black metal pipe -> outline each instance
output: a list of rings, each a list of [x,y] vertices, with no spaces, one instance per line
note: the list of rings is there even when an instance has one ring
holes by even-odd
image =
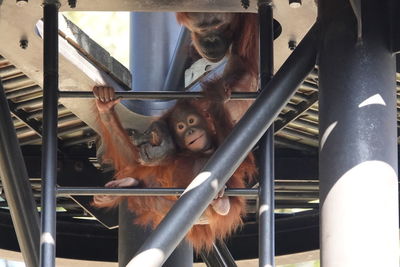
[[[379,1],[369,0],[361,1],[362,20],[357,22],[350,0],[321,0],[318,5],[323,35],[320,45],[319,64],[320,152],[319,157],[321,213],[321,266],[327,267],[374,266],[399,266],[399,240],[398,155],[396,100],[396,65],[395,58],[390,49],[391,26],[389,1]],[[362,35],[360,40],[357,29],[360,25],[356,23],[362,23]]]
[[[95,195],[107,195],[130,196],[180,196],[184,192],[184,188],[104,188],[82,187],[57,187],[57,197],[66,197],[72,195],[88,196]],[[258,194],[258,189],[252,189],[246,188],[244,189],[226,189],[224,195],[229,196],[233,196],[256,197]]]
[[[275,266],[274,255],[275,257],[275,244],[274,195],[274,125],[272,124],[266,133],[259,142],[259,193],[259,205],[258,209],[259,223],[259,266]],[[272,1],[268,0],[258,0],[259,25],[260,67],[260,80],[261,88],[265,88],[268,83],[273,77],[274,67],[273,40],[274,40],[273,23],[273,18]]]
[[[44,59],[43,64],[44,68],[43,87],[43,141],[42,164],[42,209],[41,218],[42,222],[40,264],[41,267],[51,267],[55,266],[56,228],[56,194],[57,164],[57,141],[58,87],[58,10],[60,5],[58,1],[54,0],[46,0],[43,5],[44,13],[43,21],[44,29],[43,44],[44,42],[43,53]]]
[[[213,248],[210,252],[202,251],[201,250],[200,255],[207,267],[237,267],[235,261],[228,248],[224,242],[218,242],[213,244]]]
[[[134,91],[130,92],[115,92],[116,97],[128,100],[137,99],[166,99],[189,98],[200,98],[205,96],[202,92],[194,92],[170,91],[166,92],[160,91],[145,92]],[[93,98],[94,96],[92,92],[84,91],[60,91],[59,94],[60,98]],[[235,100],[247,100],[256,99],[259,93],[256,92],[232,92],[230,99]]]
[[[299,45],[264,89],[245,115],[238,123],[226,140],[214,154],[199,174],[193,181],[185,192],[153,233],[142,246],[137,255],[131,261],[127,266],[160,266],[183,238],[192,225],[199,217],[225,183],[244,159],[248,153],[270,126],[279,112],[294,93],[302,81],[315,66],[317,28],[315,24]]]
[[[73,195],[85,196],[100,195],[130,196],[178,196],[183,195],[184,189],[178,188],[114,188],[102,188],[80,187],[59,187],[57,190],[57,197],[67,197]],[[318,191],[292,190],[292,192],[276,192],[274,197],[278,200],[297,199],[310,200],[318,198]],[[226,196],[240,196],[245,197],[249,199],[258,197],[258,189],[249,189],[230,189],[226,190]]]
[[[25,262],[27,266],[35,267],[39,265],[39,250],[40,228],[39,218],[27,172],[22,153],[20,149],[15,130],[11,119],[10,112],[3,87],[0,81],[0,171],[0,175],[11,214],[19,245]]]

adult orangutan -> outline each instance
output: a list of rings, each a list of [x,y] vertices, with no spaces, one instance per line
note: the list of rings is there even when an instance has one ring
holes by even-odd
[[[232,127],[231,120],[223,105],[211,102],[207,100],[178,101],[177,105],[160,119],[154,122],[145,133],[135,133],[132,141],[123,128],[113,108],[119,100],[115,98],[113,89],[109,87],[96,86],[93,91],[97,99],[96,104],[100,115],[101,137],[105,147],[105,153],[104,158],[112,160],[116,172],[114,180],[105,185],[109,187],[117,187],[136,186],[150,188],[168,187],[177,188],[186,188],[225,137]],[[202,215],[198,223],[189,231],[187,238],[193,245],[196,251],[203,249],[211,249],[213,242],[217,239],[224,239],[242,223],[242,217],[246,212],[244,199],[240,197],[225,197],[222,190]],[[162,219],[176,201],[178,197],[127,197],[128,207],[136,215],[135,223],[155,227]],[[242,188],[246,186],[246,181],[253,178],[256,173],[253,156],[249,155],[225,185],[229,188]],[[93,203],[99,207],[109,207],[118,205],[122,197],[108,196],[96,196]]]
[[[191,31],[193,44],[199,54],[206,59],[212,62],[218,62],[227,55],[228,60],[221,78],[221,84],[220,89],[225,90],[228,96],[232,92],[243,92],[256,91],[258,88],[258,71],[259,53],[258,44],[259,40],[258,23],[258,15],[250,13],[215,13],[193,12],[178,12],[176,15],[178,22],[186,27]],[[234,123],[240,119],[253,101],[246,100],[240,101],[236,100],[226,102],[226,108],[228,109]]]

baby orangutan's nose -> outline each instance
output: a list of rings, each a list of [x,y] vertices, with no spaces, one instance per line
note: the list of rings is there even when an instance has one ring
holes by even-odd
[[[188,130],[186,134],[187,136],[192,135],[195,131],[195,130],[191,128],[191,129]]]

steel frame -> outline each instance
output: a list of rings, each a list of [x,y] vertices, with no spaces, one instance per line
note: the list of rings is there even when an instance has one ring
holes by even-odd
[[[221,188],[255,143],[272,124],[275,117],[292,95],[299,84],[314,67],[317,51],[318,26],[314,25],[307,35],[273,78],[267,85],[263,85],[263,90],[254,104],[227,139],[226,143],[222,145],[193,182],[203,181],[197,187],[185,192],[181,198],[157,229],[144,244],[137,255],[128,266],[140,266],[144,255],[151,255],[151,249],[161,250],[164,254],[146,258],[146,266],[160,266],[183,237],[185,233],[205,208],[214,195],[220,188],[209,189],[211,184],[216,182]],[[56,189],[55,184],[56,179],[57,137],[56,131],[57,127],[58,61],[58,27],[57,23],[58,1],[47,0],[44,4],[44,104],[43,119],[44,129],[43,178],[44,182],[43,187],[42,235],[41,239],[40,266],[55,266],[55,204],[56,194],[73,194],[76,189],[60,188]],[[192,97],[198,93],[176,94],[161,96],[156,94],[142,95],[140,93],[132,98],[161,98]],[[117,193],[118,189],[108,190],[101,190],[97,193]],[[93,189],[88,190],[84,188],[78,193],[89,192],[95,193]],[[253,191],[246,189],[243,194],[255,195]],[[189,211],[195,215],[191,218],[184,217]],[[289,122],[300,114],[289,115]],[[130,195],[136,189],[126,189],[131,191],[123,193]],[[29,264],[36,266],[35,260],[31,260]],[[154,193],[154,188],[143,194]],[[312,106],[306,105],[303,109],[303,112]],[[325,187],[322,192],[326,192],[330,189]],[[20,226],[16,226],[17,230],[24,229]],[[36,217],[32,213],[28,219]],[[393,166],[394,156],[390,160]],[[80,94],[73,97],[84,97]],[[31,252],[35,254],[35,248]],[[67,92],[63,97],[68,96]],[[320,1],[325,3],[330,1]],[[206,174],[207,179],[203,179]],[[324,224],[322,230],[324,234]],[[251,98],[255,96],[247,96]]]
[[[249,121],[245,118],[252,115],[250,114],[256,113],[264,104],[268,105],[268,102],[266,100],[284,97],[284,99],[288,100],[292,94],[294,94],[295,90],[304,77],[311,71],[314,66],[315,62],[315,51],[313,43],[315,38],[313,31],[307,35],[304,42],[311,42],[311,44],[304,45],[300,45],[299,47],[291,57],[299,57],[303,51],[307,56],[298,60],[294,60],[294,63],[301,63],[302,68],[294,68],[295,77],[294,82],[289,80],[284,77],[286,75],[280,74],[286,72],[285,68],[289,69],[292,64],[290,58],[288,60],[289,63],[285,63],[283,67],[281,73],[278,72],[276,80],[278,81],[277,85],[272,84],[274,80],[270,83],[272,88],[287,85],[286,82],[290,86],[286,86],[286,90],[281,90],[276,96],[273,92],[267,85],[262,93],[249,112],[241,122],[240,122],[227,141],[229,144],[229,139],[235,140],[234,135],[242,128],[252,129],[254,127],[249,126]],[[272,114],[277,114],[283,105],[282,101],[275,101],[281,104],[277,105],[274,105],[274,107],[266,112],[268,114],[263,114],[264,119],[267,118],[266,124],[260,124],[262,125],[261,129],[260,127],[254,131],[253,135],[249,135],[253,138],[248,138],[244,143],[245,145],[238,146],[240,150],[234,151],[233,150],[233,154],[238,156],[231,163],[227,162],[221,165],[220,166],[233,166],[237,167],[244,158],[244,157],[255,143],[256,138],[253,137],[256,135],[261,136],[264,130],[265,132],[265,128],[272,124],[273,119]],[[217,191],[211,192],[209,189],[205,190],[205,186],[203,184],[203,190],[201,199],[204,199],[200,206],[196,204],[197,214],[199,216],[203,209],[208,205],[207,203],[212,199],[214,195]],[[149,266],[157,266],[157,264],[160,264],[165,261],[172,251],[174,246],[169,241],[165,245],[166,247],[160,247],[164,251],[167,246],[167,251],[168,250],[162,258],[158,257],[151,259],[155,262],[149,263],[147,259],[145,263]],[[45,179],[46,183],[44,185],[44,196],[49,195],[47,199],[52,200],[48,203],[52,203],[53,199],[55,199],[55,196],[53,196],[55,183],[54,179]],[[52,262],[51,258],[55,258],[53,256],[55,245],[43,248],[43,254],[44,254],[42,262],[47,261],[46,266],[54,266],[54,262]],[[190,196],[187,195],[193,195],[192,198],[196,198],[196,195],[192,192],[200,191],[200,189],[196,189],[188,193],[184,194],[178,202],[176,206],[170,213],[174,213],[174,210],[178,211],[178,217],[180,212],[185,209],[180,209],[177,207],[181,202],[184,207],[191,207],[191,205],[185,205],[184,199],[188,197],[190,202]],[[168,218],[176,217],[172,214],[167,216],[163,222],[153,235],[156,238],[162,236],[166,237],[171,235],[170,233],[166,236],[162,234],[157,234],[158,229],[162,229],[163,225],[168,225]],[[215,166],[212,165],[214,159],[211,159],[204,169],[208,169],[210,164],[211,177],[207,181],[211,181],[213,171],[211,170],[216,169],[217,173],[221,173],[220,167],[217,165]],[[221,158],[226,158],[226,156],[220,156],[225,153],[219,151],[225,151],[224,144],[216,153],[213,157],[217,159],[221,157]],[[54,225],[55,215],[55,211],[52,214],[42,221],[47,222],[51,225]],[[220,179],[223,185],[233,172],[235,168],[231,168],[230,173],[223,175],[223,179]],[[194,221],[192,222],[188,222],[184,221],[184,226],[188,229]],[[46,3],[44,8],[49,7],[53,8],[55,7],[54,3]],[[185,232],[180,232],[182,233],[178,233],[178,238],[182,239]],[[128,265],[135,265],[134,261],[138,259],[136,256]],[[255,116],[252,120],[253,125],[260,116]],[[45,38],[44,40],[46,44],[46,21],[44,24],[45,34]],[[54,229],[49,229],[49,233],[55,232],[55,228],[56,227],[52,226],[49,228],[54,227]],[[41,201],[46,205],[43,207],[49,206],[53,206],[55,208],[53,205],[48,205],[47,201]],[[57,110],[57,103],[55,100],[53,106],[55,106],[55,110]],[[52,191],[45,188],[52,188],[53,192],[51,193],[46,191]],[[146,246],[146,242],[141,249],[145,250]],[[153,247],[151,240],[148,246]],[[44,116],[44,123],[46,120],[46,116]],[[43,228],[46,228],[46,223],[44,224]],[[43,100],[47,99],[46,94]],[[262,99],[267,102],[267,103],[263,103]],[[295,67],[301,65],[294,64]],[[44,210],[49,210],[49,208],[44,208]],[[46,133],[49,134],[47,131],[52,131],[47,129]],[[307,68],[303,68],[305,66],[310,66]],[[57,101],[57,95],[54,96]],[[47,250],[48,256],[45,256]],[[309,47],[313,47],[310,50]],[[296,51],[300,51],[297,54]],[[57,77],[51,77],[54,79]],[[46,91],[46,85],[45,87],[45,93]],[[46,140],[44,144],[47,144]],[[244,150],[244,152],[238,152]],[[55,68],[54,64],[52,67]],[[56,112],[52,114],[57,114]],[[43,113],[46,115],[46,112]],[[283,91],[283,95],[281,92]],[[239,124],[243,124],[242,126]],[[227,161],[227,159],[223,160]],[[205,198],[203,196],[207,196]],[[306,69],[306,71],[303,70]]]

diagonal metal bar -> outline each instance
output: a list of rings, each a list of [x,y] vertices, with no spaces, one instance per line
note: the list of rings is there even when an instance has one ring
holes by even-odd
[[[273,122],[276,116],[294,93],[302,81],[315,66],[317,50],[317,26],[314,25],[299,45],[268,84],[262,91],[257,99],[224,142],[189,186],[185,192],[164,219],[146,241],[141,248],[136,256],[129,262],[128,267],[143,266],[153,267],[162,265],[173,250],[184,237],[194,223],[244,159],[248,153]]]
[[[205,263],[208,267],[237,267],[237,266],[229,250],[224,242],[218,242],[213,244],[213,248],[212,251],[208,252],[209,253],[203,251],[199,254]]]
[[[19,245],[23,255],[25,263],[29,266],[36,267],[39,263],[39,241],[40,233],[39,218],[33,196],[32,191],[23,157],[18,142],[15,130],[11,118],[6,98],[3,87],[0,82],[0,173],[2,182],[11,214]]]

